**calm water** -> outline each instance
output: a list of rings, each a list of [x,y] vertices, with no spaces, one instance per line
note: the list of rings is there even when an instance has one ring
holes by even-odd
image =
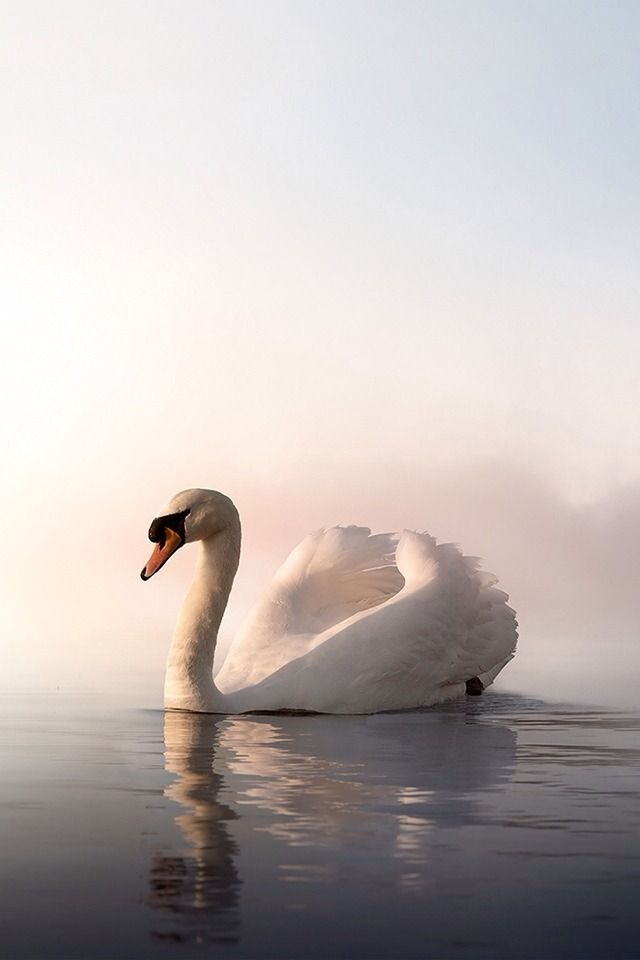
[[[489,694],[425,712],[357,718],[256,716],[232,719],[138,711],[89,711],[28,699],[5,703],[0,736],[1,958],[211,957],[230,958],[391,958],[640,957],[640,717],[554,705],[498,693]]]

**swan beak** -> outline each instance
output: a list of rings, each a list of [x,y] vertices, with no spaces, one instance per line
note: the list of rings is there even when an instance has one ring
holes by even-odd
[[[155,546],[151,556],[146,565],[141,572],[141,578],[145,581],[151,578],[166,562],[171,556],[184,542],[181,536],[169,527],[164,527],[162,539]]]

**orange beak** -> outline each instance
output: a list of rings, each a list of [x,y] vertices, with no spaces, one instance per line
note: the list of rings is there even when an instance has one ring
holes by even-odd
[[[141,578],[145,581],[151,578],[166,562],[171,556],[184,543],[180,535],[168,527],[165,527],[163,531],[163,537],[161,541],[155,545],[153,552],[146,565],[141,572]]]

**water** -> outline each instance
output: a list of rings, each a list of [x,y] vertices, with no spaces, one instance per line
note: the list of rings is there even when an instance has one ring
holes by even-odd
[[[256,716],[229,718],[63,706],[32,700],[5,703],[0,732],[0,835],[2,847],[0,957],[5,958],[299,958],[636,958],[640,956],[640,718],[636,715],[557,706],[521,697],[491,693],[424,712],[349,718]]]

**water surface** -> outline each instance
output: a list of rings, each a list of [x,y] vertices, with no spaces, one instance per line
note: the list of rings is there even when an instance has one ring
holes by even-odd
[[[152,711],[110,710],[31,698],[5,701],[0,731],[1,786],[1,958],[213,957],[228,958],[541,958],[635,958],[640,956],[640,755],[638,715],[547,704],[526,698],[491,692],[427,711],[364,717],[282,716],[214,717]]]

